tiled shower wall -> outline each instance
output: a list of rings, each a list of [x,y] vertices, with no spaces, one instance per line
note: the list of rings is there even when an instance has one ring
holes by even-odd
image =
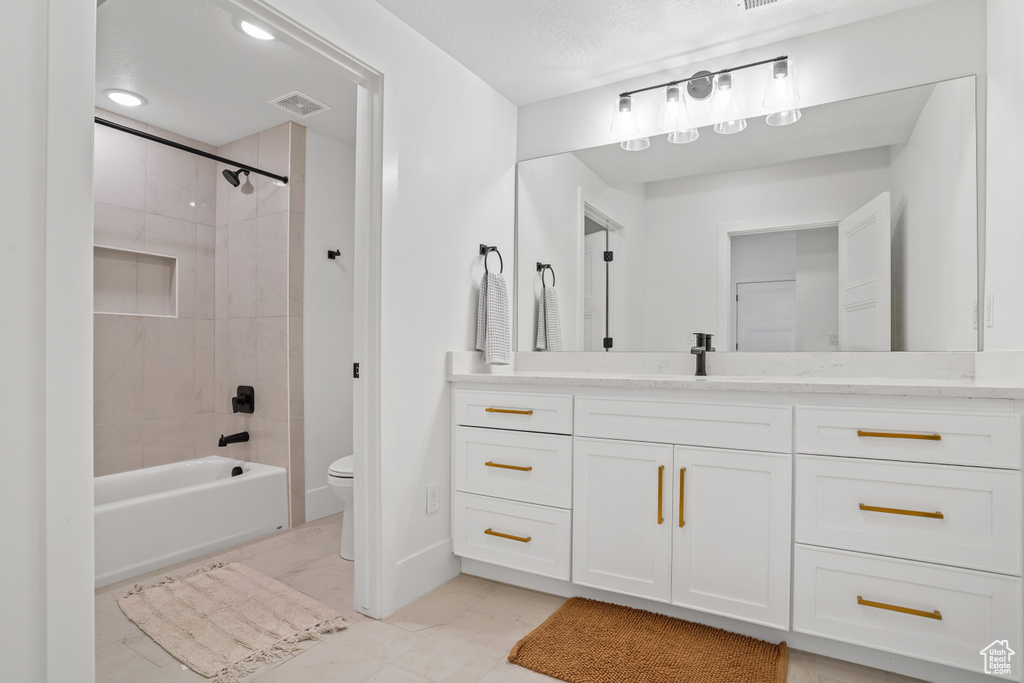
[[[178,317],[95,314],[95,472],[96,476],[216,454],[285,467],[289,471],[293,525],[304,520],[302,389],[302,308],[305,127],[288,123],[216,148],[98,110],[97,115],[289,177],[287,186],[252,173],[253,194],[245,195],[222,179],[225,165],[100,126],[96,127],[95,244],[104,246],[178,257]],[[232,415],[230,399],[238,385],[252,385],[257,395],[254,415]],[[249,430],[250,442],[217,449],[218,435]]]

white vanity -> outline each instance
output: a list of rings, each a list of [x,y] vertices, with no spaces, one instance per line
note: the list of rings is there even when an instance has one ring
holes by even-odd
[[[542,372],[483,373],[451,370],[453,425],[453,549],[467,572],[564,595],[583,595],[663,612],[809,650],[940,681],[983,680],[981,650],[998,639],[1023,647],[1021,423],[1024,389],[980,387],[969,381],[744,378]],[[910,656],[942,667],[888,657],[881,652]]]

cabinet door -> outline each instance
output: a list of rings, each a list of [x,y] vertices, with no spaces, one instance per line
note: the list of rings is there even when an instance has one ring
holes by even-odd
[[[573,579],[575,583],[666,602],[670,600],[670,587],[672,487],[671,483],[672,447],[668,445],[576,438],[574,442],[574,480]]]
[[[676,446],[674,451],[673,488],[677,495],[672,519],[673,541],[672,602],[677,605],[780,628],[789,628],[789,604],[791,532],[791,459],[789,455]]]

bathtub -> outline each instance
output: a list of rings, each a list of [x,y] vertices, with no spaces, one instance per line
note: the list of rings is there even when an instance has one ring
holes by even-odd
[[[98,587],[251,540],[287,527],[287,475],[283,468],[235,460],[219,456],[208,457],[94,478],[95,506],[95,586]],[[242,468],[243,474],[232,477],[231,472],[236,465]]]

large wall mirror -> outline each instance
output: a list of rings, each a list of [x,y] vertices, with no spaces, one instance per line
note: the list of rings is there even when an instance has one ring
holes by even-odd
[[[538,314],[544,286],[555,282],[563,351],[688,351],[695,331],[714,333],[717,351],[977,351],[978,213],[975,77],[958,79],[807,108],[796,124],[774,128],[753,117],[744,133],[721,135],[706,127],[694,142],[677,146],[659,135],[645,151],[629,152],[616,144],[520,162],[518,166],[516,336],[518,352],[538,350]],[[550,265],[555,277],[537,270],[538,263]]]

